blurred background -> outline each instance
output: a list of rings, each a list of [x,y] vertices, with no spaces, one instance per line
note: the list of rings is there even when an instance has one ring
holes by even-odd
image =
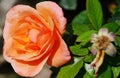
[[[16,74],[10,64],[5,61],[2,55],[2,50],[3,42],[2,31],[4,27],[4,23],[6,14],[9,9],[14,6],[18,4],[23,4],[31,6],[35,8],[36,3],[40,2],[41,1],[47,1],[45,0],[0,0],[0,78],[23,78],[25,77],[21,77]],[[68,24],[71,23],[72,20],[77,14],[86,9],[86,0],[50,0],[56,2],[58,4],[62,7],[64,12],[64,16],[67,18],[68,22]],[[100,0],[100,1],[102,5],[103,13],[104,17],[104,21],[105,21],[109,18],[110,18],[112,14],[111,12],[115,7],[116,2],[120,0]],[[33,78],[53,78],[54,74],[55,76],[55,70],[53,74],[51,70],[48,69],[50,68],[46,65],[42,71],[42,72]]]

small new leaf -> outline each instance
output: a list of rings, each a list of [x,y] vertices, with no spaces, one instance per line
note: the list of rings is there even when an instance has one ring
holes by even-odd
[[[85,31],[87,32],[83,33],[79,36],[78,37],[76,41],[77,42],[83,42],[85,44],[90,41],[91,35],[97,31],[94,30],[88,30],[90,31]]]
[[[72,54],[76,55],[81,56],[87,55],[89,51],[88,50],[87,48],[80,48],[80,45],[73,45],[75,46],[70,46],[70,51],[71,49]]]

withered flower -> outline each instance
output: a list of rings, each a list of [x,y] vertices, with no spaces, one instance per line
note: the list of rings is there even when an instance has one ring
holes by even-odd
[[[92,54],[96,55],[95,59],[92,61],[90,65],[85,65],[89,67],[86,68],[90,69],[94,69],[95,73],[94,71],[94,75],[97,75],[97,73],[99,69],[99,68],[103,62],[104,58],[104,55],[105,53],[109,55],[110,56],[114,56],[116,53],[117,52],[115,46],[110,42],[113,42],[115,39],[115,34],[111,32],[109,33],[108,34],[108,29],[106,28],[101,28],[98,32],[98,34],[92,34],[91,39],[91,43],[93,43],[91,49],[89,50],[93,53]]]

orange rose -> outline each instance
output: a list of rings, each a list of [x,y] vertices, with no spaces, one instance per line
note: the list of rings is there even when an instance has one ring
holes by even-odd
[[[9,10],[6,17],[5,25],[3,33],[4,40],[3,55],[6,60],[11,64],[15,71],[17,73],[22,76],[26,76],[30,77],[34,76],[39,73],[45,64],[46,63],[51,66],[53,66],[57,67],[62,65],[69,61],[71,57],[66,44],[62,38],[61,39],[61,35],[65,32],[65,28],[66,20],[63,15],[62,9],[55,3],[50,1],[46,1],[37,4],[35,9],[29,6],[25,5],[18,5]]]

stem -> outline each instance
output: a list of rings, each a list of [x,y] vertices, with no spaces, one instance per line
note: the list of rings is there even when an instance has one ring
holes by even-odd
[[[102,64],[103,63],[104,55],[104,53],[105,55],[104,50],[98,50],[97,54],[94,60],[92,61],[91,66],[91,67],[95,68],[95,75],[97,75],[99,68]]]

